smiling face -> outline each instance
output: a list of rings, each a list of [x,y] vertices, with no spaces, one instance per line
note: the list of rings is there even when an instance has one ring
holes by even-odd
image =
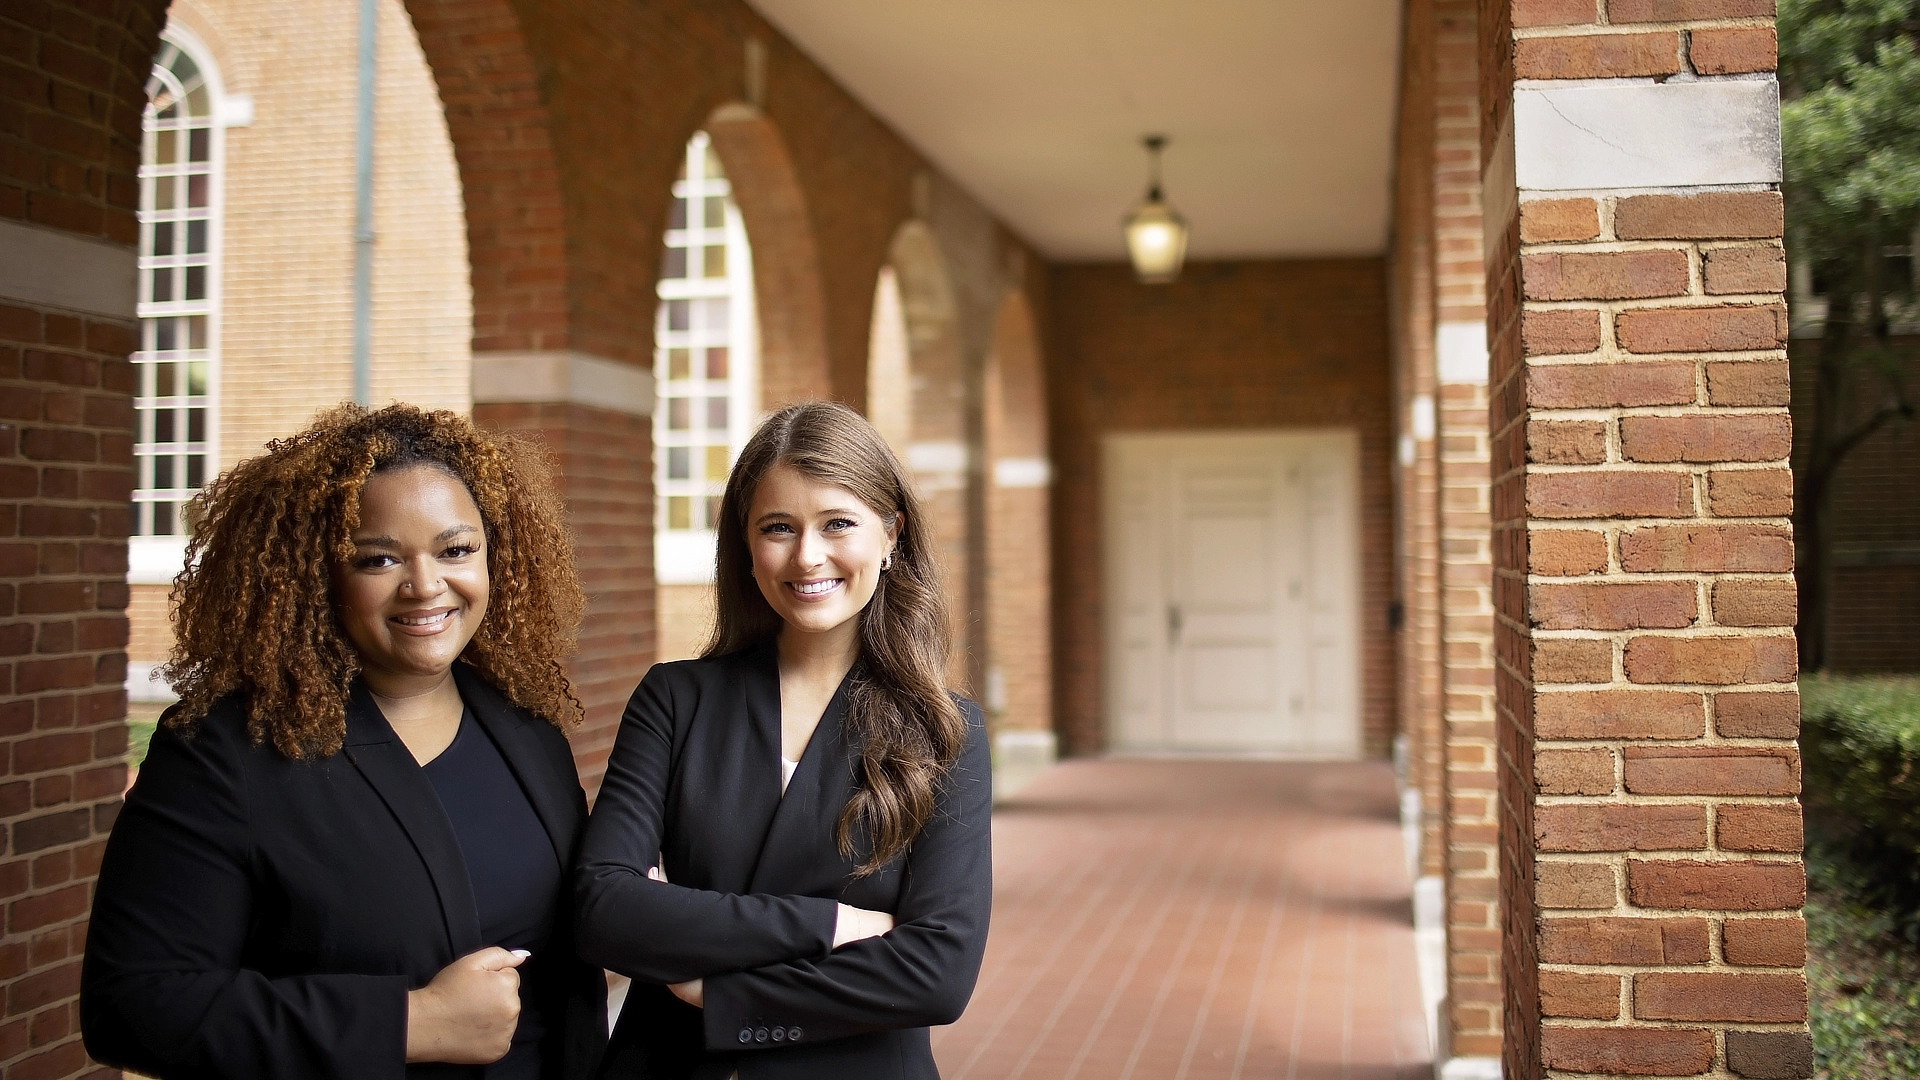
[[[437,467],[413,466],[371,475],[361,489],[359,525],[351,537],[356,551],[351,562],[335,570],[335,587],[342,623],[362,662],[367,683],[377,694],[396,696],[437,685],[477,632],[487,610],[490,583],[482,514],[464,484]]]
[[[880,578],[882,560],[891,552],[900,527],[898,517],[891,523],[847,489],[812,480],[784,463],[770,468],[756,487],[748,512],[747,531],[755,580],[763,596],[791,630],[811,634],[856,631],[857,617],[871,599]]]

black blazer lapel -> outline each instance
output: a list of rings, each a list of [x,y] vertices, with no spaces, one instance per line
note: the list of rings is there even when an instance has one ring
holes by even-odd
[[[581,825],[584,797],[569,758],[564,764],[557,761],[551,741],[542,739],[540,728],[548,725],[512,703],[505,695],[465,664],[457,664],[452,668],[464,702],[501,752],[549,836],[562,869],[570,868]]]
[[[347,732],[343,752],[378,794],[409,838],[432,878],[446,925],[452,957],[463,956],[481,947],[477,909],[467,868],[452,827],[429,780],[382,715],[362,682],[356,679],[347,710]]]
[[[760,851],[749,891],[775,893],[812,892],[826,883],[844,883],[854,867],[840,855],[837,845],[838,819],[851,793],[852,771],[844,724],[851,675],[843,681],[828,704],[776,809]],[[774,730],[778,732],[777,675]]]
[[[727,724],[731,729],[713,729],[693,733],[693,738],[702,740],[714,758],[719,788],[733,803],[725,833],[708,856],[712,878],[707,887],[729,892],[750,892],[780,800],[780,705],[777,648],[770,640],[733,658],[746,716],[744,731],[736,727],[735,715],[720,709],[703,718],[709,723]]]

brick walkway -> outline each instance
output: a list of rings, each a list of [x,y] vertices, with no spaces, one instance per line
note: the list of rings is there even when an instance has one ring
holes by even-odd
[[[1391,773],[1387,765],[1110,760],[1066,762],[996,811],[996,893],[992,932],[978,989],[963,1020],[932,1035],[944,1080],[1201,1080],[1205,1078],[1404,1080],[1431,1075],[1415,962],[1406,874]]]

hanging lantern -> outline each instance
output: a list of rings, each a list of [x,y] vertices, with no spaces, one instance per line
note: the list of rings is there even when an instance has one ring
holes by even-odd
[[[1155,135],[1144,137],[1143,142],[1150,154],[1150,182],[1147,197],[1125,220],[1124,231],[1131,262],[1140,281],[1149,284],[1169,283],[1177,279],[1183,265],[1189,230],[1184,220],[1163,198],[1160,182],[1160,155],[1167,141],[1164,136]]]

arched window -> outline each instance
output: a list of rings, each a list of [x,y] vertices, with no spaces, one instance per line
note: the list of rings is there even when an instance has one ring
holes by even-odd
[[[758,351],[751,253],[741,215],[731,196],[731,187],[706,134],[700,131],[688,143],[679,179],[674,184],[658,291],[655,355],[658,403],[655,413],[656,509],[656,577],[665,584],[711,583],[714,563],[714,526],[730,465],[744,445],[758,413]]]
[[[906,458],[912,433],[911,365],[907,326],[897,276],[892,266],[884,266],[877,279],[870,331],[868,379],[868,418],[901,458]]]
[[[140,179],[139,312],[141,343],[132,357],[136,374],[134,533],[138,536],[181,536],[188,531],[181,512],[183,504],[210,479],[214,442],[212,398],[217,375],[219,208],[222,131],[214,116],[220,88],[207,58],[171,33],[165,38],[148,82]]]

